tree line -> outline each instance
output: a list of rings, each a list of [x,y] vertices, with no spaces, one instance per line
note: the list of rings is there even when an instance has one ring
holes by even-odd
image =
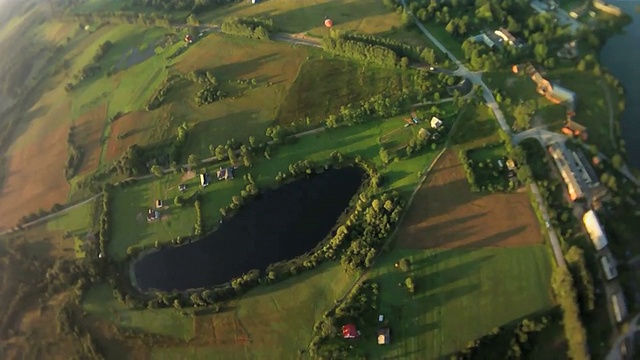
[[[113,47],[113,43],[111,41],[107,40],[99,46],[90,63],[84,66],[79,72],[80,73],[74,75],[75,83],[67,83],[65,86],[65,91],[70,92],[76,87],[83,81],[95,75],[101,71],[101,67],[99,63],[109,51]]]
[[[98,232],[99,248],[99,257],[107,259],[107,250],[109,239],[109,234],[110,200],[110,196],[109,191],[106,187],[102,192],[101,199],[101,209],[99,217],[99,228]]]
[[[329,53],[337,55],[351,58],[355,60],[390,67],[397,67],[400,63],[400,59],[394,51],[384,46],[378,45],[374,45],[364,42],[354,40],[339,38],[323,38],[322,45],[323,50]],[[408,58],[405,62],[405,68],[408,64]]]
[[[71,126],[68,133],[67,143],[68,147],[68,156],[63,171],[64,176],[66,180],[69,180],[75,176],[81,165],[83,160],[84,150],[76,143],[75,130],[75,126]]]
[[[315,323],[313,329],[314,335],[308,348],[310,357],[320,359],[343,359],[366,358],[361,352],[355,353],[354,346],[342,338],[341,327],[347,324],[353,324],[362,329],[374,326],[378,311],[378,304],[379,286],[376,282],[365,280],[354,287],[338,305],[324,313],[322,319]],[[365,335],[372,338],[372,334]]]
[[[361,34],[350,32],[342,32],[332,29],[330,33],[331,38],[349,40],[374,46],[379,46],[387,48],[394,52],[399,58],[405,57],[411,61],[418,62],[424,62],[428,64],[435,64],[438,60],[435,52],[433,49],[426,47],[409,45],[392,39],[373,36],[374,35]]]

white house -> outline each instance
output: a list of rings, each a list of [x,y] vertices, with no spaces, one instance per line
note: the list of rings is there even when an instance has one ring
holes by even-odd
[[[434,116],[431,120],[430,123],[430,124],[433,129],[437,129],[441,127],[443,123],[442,122],[441,120]]]
[[[606,235],[605,235],[594,211],[589,209],[583,216],[583,222],[590,237],[597,251],[602,249],[607,246],[608,242]]]

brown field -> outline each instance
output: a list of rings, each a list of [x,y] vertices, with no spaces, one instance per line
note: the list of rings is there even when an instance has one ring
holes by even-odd
[[[152,113],[141,110],[132,112],[116,120],[111,124],[111,128],[105,160],[110,162],[119,158],[126,150],[130,146],[134,144],[145,145],[149,137],[149,132],[154,126],[154,121]],[[118,135],[122,135],[122,139],[118,139]]]
[[[107,113],[106,115],[107,108],[106,104],[96,107],[79,118],[75,122],[75,131],[74,136],[78,146],[82,148],[84,153],[81,166],[78,172],[79,175],[86,175],[96,170],[100,163],[101,151],[102,151],[101,140],[104,132],[104,128],[106,121]]]
[[[541,243],[541,237],[538,222],[532,210],[526,193],[479,195],[471,192],[462,166],[454,151],[447,151],[434,167],[426,184],[418,191],[407,216],[399,232],[399,246],[411,248],[431,248],[488,247],[519,246]]]
[[[5,229],[14,225],[21,216],[37,211],[41,208],[48,209],[55,203],[65,203],[69,189],[69,184],[65,181],[62,171],[67,155],[67,141],[68,129],[66,125],[54,130],[39,141],[34,141],[31,146],[22,148],[11,153],[8,160],[7,177],[0,195],[0,229]]]

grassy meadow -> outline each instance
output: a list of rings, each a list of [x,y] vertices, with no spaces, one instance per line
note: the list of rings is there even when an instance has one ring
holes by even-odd
[[[551,262],[545,247],[541,245],[511,248],[405,250],[397,249],[377,263],[368,277],[380,284],[380,313],[384,314],[392,330],[392,340],[389,346],[379,347],[373,339],[361,339],[361,346],[375,358],[440,359],[462,349],[471,341],[489,333],[492,329],[552,308],[550,289]],[[408,258],[412,265],[410,272],[405,273],[393,266],[402,258]],[[414,279],[416,291],[411,295],[404,286],[397,286],[410,276]]]

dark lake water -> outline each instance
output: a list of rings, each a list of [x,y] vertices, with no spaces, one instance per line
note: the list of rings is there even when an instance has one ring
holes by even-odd
[[[201,240],[183,246],[166,248],[143,256],[134,265],[134,274],[137,285],[142,290],[157,289],[165,291],[209,287],[225,283],[253,269],[265,270],[272,263],[297,257],[314,248],[329,232],[363,181],[364,171],[356,166],[326,171],[264,193],[257,199],[247,204],[234,216],[222,224],[217,230]]]
[[[609,39],[603,48],[600,55],[602,64],[621,82],[625,89],[626,107],[621,119],[621,128],[622,136],[626,144],[628,163],[636,168],[640,168],[640,68],[637,64],[640,64],[640,14],[636,9],[640,1],[629,1],[609,0],[608,2],[619,7],[633,18],[633,22],[625,27],[624,34],[617,35]]]

